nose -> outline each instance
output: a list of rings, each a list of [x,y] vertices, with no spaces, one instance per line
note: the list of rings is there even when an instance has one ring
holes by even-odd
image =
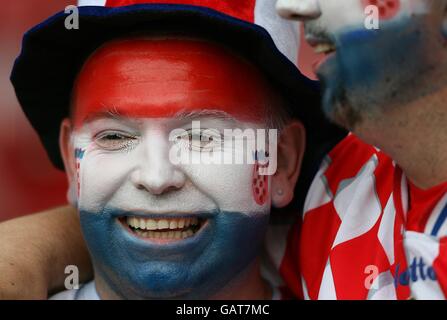
[[[278,0],[276,4],[276,9],[279,15],[284,18],[287,19],[304,21],[318,18],[321,14],[319,0]]]
[[[184,186],[186,179],[185,174],[176,166],[171,163],[169,159],[169,146],[168,139],[160,135],[153,135],[146,141],[145,141],[139,157],[137,168],[131,173],[131,183],[139,190],[143,190],[155,195],[160,195],[175,190],[179,190]]]

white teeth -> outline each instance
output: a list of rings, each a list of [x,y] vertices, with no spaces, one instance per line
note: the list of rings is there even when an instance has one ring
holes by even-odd
[[[169,228],[172,229],[177,229],[178,224],[176,220],[171,220],[169,224]]]
[[[178,228],[184,228],[185,224],[185,219],[179,219],[178,224]]]
[[[167,220],[161,219],[163,220],[159,220],[158,223],[158,229],[168,229],[169,227],[169,222]]]
[[[134,218],[134,224],[136,228],[139,228],[140,226],[140,222],[138,218]]]
[[[127,224],[138,232],[139,235],[151,238],[160,238],[179,239],[188,237],[194,234],[193,230],[175,231],[167,231],[170,230],[185,229],[194,226],[198,226],[200,223],[198,217],[188,218],[182,218],[160,219],[139,218],[135,217],[127,217],[126,220]],[[162,232],[155,232],[155,230],[167,230]]]
[[[157,230],[157,225],[158,227],[157,221],[152,219],[147,219],[146,222],[146,229],[151,230]]]
[[[325,43],[321,44],[318,44],[318,45],[314,47],[315,52],[318,53],[326,53],[331,52],[336,50],[335,46],[331,44]]]
[[[191,230],[183,231],[166,231],[162,232],[156,231],[143,231],[139,229],[138,229],[134,232],[141,237],[152,239],[170,239],[177,240],[184,239],[190,237],[194,235],[194,232]]]
[[[135,228],[137,228],[138,227],[137,223],[137,219],[134,217],[127,217],[127,224]]]

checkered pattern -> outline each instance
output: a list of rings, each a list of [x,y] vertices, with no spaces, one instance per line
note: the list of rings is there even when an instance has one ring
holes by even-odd
[[[85,150],[78,148],[76,148],[75,151],[76,170],[77,188],[77,195],[78,199],[80,195],[80,173],[81,161],[85,153]]]
[[[363,143],[355,136],[351,134],[329,153],[314,180],[306,201],[302,225],[298,224],[289,231],[289,241],[286,246],[280,267],[285,282],[292,288],[296,295],[311,299],[407,299],[411,297],[418,299],[444,299],[447,295],[447,184],[425,191],[414,191],[401,171],[383,152]]]

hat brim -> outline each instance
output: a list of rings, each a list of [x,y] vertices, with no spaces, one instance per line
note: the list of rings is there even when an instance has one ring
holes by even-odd
[[[141,4],[122,7],[79,7],[79,29],[66,29],[64,24],[68,14],[64,12],[60,12],[33,28],[24,35],[21,52],[14,65],[11,78],[16,94],[25,114],[38,134],[53,164],[58,168],[63,169],[63,165],[58,144],[61,120],[68,117],[72,87],[77,74],[88,56],[105,42],[137,32],[151,32],[158,31],[188,34],[209,39],[233,49],[260,68],[266,76],[290,102],[291,113],[302,121],[307,131],[307,147],[301,181],[306,179],[303,174],[313,176],[322,157],[344,135],[344,131],[328,122],[321,111],[319,85],[301,74],[293,63],[278,50],[268,32],[261,27],[206,8],[186,5],[160,4]]]

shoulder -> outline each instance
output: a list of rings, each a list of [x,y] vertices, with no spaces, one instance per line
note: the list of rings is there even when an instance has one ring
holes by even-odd
[[[305,295],[314,299],[318,297],[334,297],[331,269],[335,260],[329,263],[329,258],[334,249],[349,251],[356,246],[338,246],[353,239],[360,239],[375,225],[392,195],[394,183],[395,165],[391,158],[375,147],[367,144],[351,133],[333,149],[324,160],[313,182],[306,198],[300,240],[300,267],[303,277],[303,287]],[[352,264],[357,257],[348,254],[349,259],[342,259],[342,265]]]
[[[333,201],[335,197],[342,191],[344,196],[338,199],[343,199],[344,203],[359,194],[351,191],[363,191],[369,193],[377,193],[378,198],[387,197],[392,190],[394,169],[395,165],[391,158],[377,148],[362,141],[355,134],[350,134],[343,140],[332,150],[328,154],[324,159],[312,183],[307,195],[304,208],[304,213],[323,206]],[[354,189],[347,189],[348,186]],[[352,192],[345,192],[348,190]]]

